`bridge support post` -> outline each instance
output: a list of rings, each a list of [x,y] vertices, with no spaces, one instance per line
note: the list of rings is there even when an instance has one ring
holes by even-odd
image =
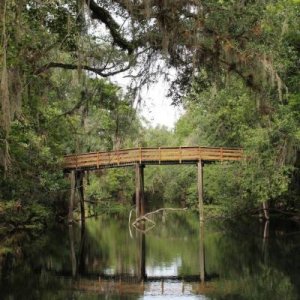
[[[199,160],[198,165],[198,192],[199,210],[199,216],[200,222],[204,222],[204,212],[203,195],[203,170],[204,164],[202,160]]]
[[[75,199],[76,181],[75,169],[74,171],[73,169],[70,173],[70,193],[69,205],[68,218],[68,222],[69,224],[73,223],[73,211]]]
[[[144,168],[145,166],[140,164],[136,164],[135,168],[136,172],[136,216],[137,218],[145,214],[145,208],[144,189]]]
[[[70,196],[69,205],[68,218],[68,222],[69,224],[73,223],[73,212],[74,208],[76,191],[78,191],[79,198],[81,211],[81,220],[83,227],[85,224],[85,217],[84,198],[84,194],[83,181],[84,173],[85,172],[81,171],[72,170],[70,174],[70,180],[71,184],[70,189],[71,189]]]
[[[78,191],[80,204],[81,220],[81,224],[84,228],[85,224],[85,214],[84,197],[84,187],[83,185],[84,171],[79,171],[78,173],[77,171],[76,182],[76,186]]]

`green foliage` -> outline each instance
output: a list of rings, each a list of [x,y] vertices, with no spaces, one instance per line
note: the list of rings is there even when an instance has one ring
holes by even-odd
[[[91,175],[89,179],[89,183],[86,188],[86,193],[88,198],[94,201],[103,199],[105,201],[109,200],[114,201],[128,201],[130,204],[130,200],[133,193],[133,184],[134,176],[133,171],[125,168],[121,169],[114,169],[102,171],[97,175]]]
[[[230,214],[245,210],[252,206],[256,199],[247,199],[247,201],[242,197],[241,178],[241,173],[240,169],[236,164],[228,163],[222,163],[221,165],[217,164],[205,166],[204,173],[204,196],[207,203],[212,203],[220,207],[220,213],[226,214]]]
[[[9,225],[12,229],[23,228],[32,228],[36,229],[41,228],[48,222],[51,216],[51,212],[48,209],[41,205],[36,203],[30,203],[23,206],[20,201],[12,201],[14,200],[1,203],[0,213],[1,217],[1,224],[5,226]]]
[[[52,210],[58,198],[65,198],[68,185],[60,171],[63,154],[142,146],[151,147],[200,145],[242,147],[250,159],[242,165],[230,164],[205,166],[205,202],[222,206],[227,211],[255,206],[270,199],[275,203],[281,202],[294,181],[293,191],[300,189],[292,178],[297,176],[297,153],[300,141],[299,40],[299,1],[217,1],[205,0],[200,7],[192,1],[165,2],[153,1],[141,10],[140,4],[130,1],[124,6],[114,1],[103,1],[95,4],[104,14],[100,15],[90,6],[88,10],[93,11],[93,17],[107,25],[109,31],[92,30],[81,1],[28,1],[6,1],[0,5],[2,42],[0,52],[1,79],[0,104],[1,115],[0,126],[0,199],[19,199],[24,204],[33,203]],[[144,129],[133,105],[138,85],[149,83],[162,69],[152,67],[159,57],[179,70],[170,94],[175,93],[174,101],[181,100],[186,110],[172,132],[163,127]],[[194,168],[153,168],[146,169],[146,182],[149,193],[167,200],[197,208],[196,174]],[[87,191],[87,200],[115,199],[130,204],[133,192],[133,173],[128,170],[115,170],[92,176]],[[137,67],[137,74],[131,73],[133,80],[128,94],[124,94],[118,86],[100,78],[126,70],[132,66]],[[112,17],[117,15],[121,19],[130,18],[125,31]],[[102,19],[106,16],[111,22]]]
[[[58,209],[57,204],[64,208],[69,185],[63,176],[61,165],[63,156],[68,153],[102,150],[111,150],[116,148],[132,146],[134,142],[138,137],[140,124],[135,112],[128,98],[120,93],[119,88],[106,81],[85,77],[86,83],[83,94],[82,87],[77,85],[76,73],[55,72],[32,83],[31,88],[31,100],[23,103],[23,110],[22,117],[13,121],[9,135],[10,157],[13,166],[6,175],[4,169],[0,170],[0,182],[1,186],[0,199],[19,199],[24,204],[42,204],[47,210],[65,213],[62,209]],[[101,198],[131,199],[132,187],[128,178],[128,173],[124,168],[124,172],[115,172],[97,190],[95,181],[93,190],[87,194],[88,198]],[[46,85],[50,85],[54,88],[50,92]]]
[[[146,147],[168,147],[177,146],[179,145],[175,136],[167,127],[163,126],[156,126],[155,128],[149,127],[150,128],[145,128],[144,131],[145,133],[141,142],[141,146]]]

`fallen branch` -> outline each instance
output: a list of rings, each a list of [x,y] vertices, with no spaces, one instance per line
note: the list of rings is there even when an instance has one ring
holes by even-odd
[[[148,218],[148,217],[154,214],[164,211],[184,211],[188,209],[189,208],[161,208],[154,211],[147,213],[144,215],[137,218],[131,225],[139,229],[137,226],[138,224],[139,223],[143,221],[147,221],[153,224],[154,225],[150,227],[152,228],[157,224],[152,220]]]

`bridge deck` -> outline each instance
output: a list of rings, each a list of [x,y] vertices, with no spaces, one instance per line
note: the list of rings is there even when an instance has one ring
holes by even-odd
[[[132,165],[137,163],[142,164],[151,164],[155,165],[162,164],[189,164],[196,163],[200,160],[204,161],[237,161],[243,159],[243,150],[239,148],[201,147],[163,147],[159,148],[143,148],[125,149],[108,152],[93,152],[81,154],[74,154],[65,156],[63,166],[66,171],[77,169],[82,170],[89,170],[93,169],[117,167]]]

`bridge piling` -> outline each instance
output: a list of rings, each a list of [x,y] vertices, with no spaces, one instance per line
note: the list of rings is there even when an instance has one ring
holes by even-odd
[[[137,164],[135,165],[136,177],[136,216],[137,218],[145,214],[145,208],[144,189],[144,168],[145,166],[141,164]]]
[[[75,170],[72,170],[70,173],[70,193],[69,206],[68,219],[68,223],[71,224],[73,223],[73,211],[75,199],[76,180]]]
[[[81,219],[81,223],[83,227],[85,224],[85,213],[84,196],[84,186],[83,181],[84,175],[84,171],[80,171],[78,172],[76,177],[77,183],[76,183],[78,191],[80,204]]]
[[[68,219],[68,223],[71,224],[73,223],[73,212],[75,203],[76,191],[78,192],[79,200],[80,204],[81,218],[81,222],[83,226],[85,223],[85,217],[84,196],[84,192],[83,183],[84,171],[71,170],[70,175],[70,197],[69,204]]]
[[[198,165],[198,176],[197,180],[198,180],[197,184],[198,188],[198,192],[199,210],[199,215],[200,223],[203,222],[204,222],[204,212],[203,195],[203,172],[204,162],[200,159],[198,162],[197,167]]]

